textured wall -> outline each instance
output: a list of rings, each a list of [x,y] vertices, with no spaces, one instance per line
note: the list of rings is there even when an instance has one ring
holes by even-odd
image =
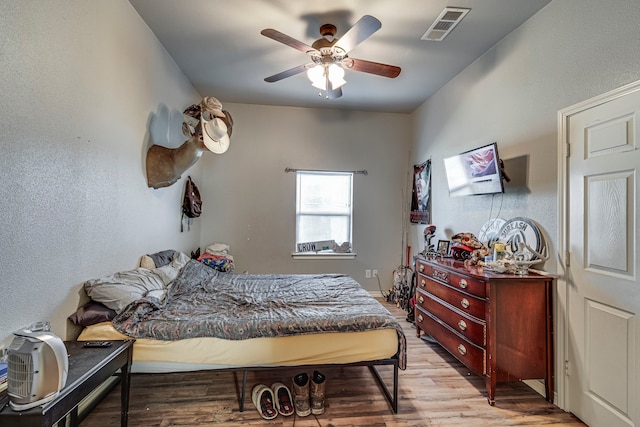
[[[50,320],[57,335],[66,337],[68,327],[66,319],[77,307],[81,285],[84,280],[135,267],[141,255],[170,247],[187,251],[199,244],[199,225],[189,233],[179,233],[183,180],[168,189],[154,190],[147,188],[144,170],[144,154],[149,143],[177,146],[182,142],[180,114],[183,108],[200,98],[169,56],[127,1],[10,1],[0,2],[0,64],[0,177],[0,246],[2,253],[0,268],[0,340],[9,340],[11,332],[36,320]],[[197,165],[191,172],[198,181],[200,174]]]
[[[365,278],[365,269],[379,269],[381,285],[385,291],[392,285],[392,271],[401,263],[402,233],[402,193],[407,177],[408,153],[411,136],[410,115],[295,108],[224,103],[225,108],[232,112],[235,123],[229,151],[221,156],[211,156],[203,160],[203,180],[206,184],[205,205],[206,214],[202,221],[202,246],[217,242],[229,243],[239,271],[247,270],[252,273],[283,273],[336,272],[350,274],[370,291],[379,292],[378,280]],[[296,180],[295,173],[284,173],[285,167],[330,170],[368,170],[368,175],[354,175],[353,247],[358,256],[351,260],[293,260],[291,256],[295,242],[295,220]]]
[[[640,38],[637,31],[640,18],[640,3],[635,0],[605,1],[592,0],[554,0],[461,73],[420,107],[413,115],[415,136],[411,158],[417,164],[432,156],[433,162],[433,220],[438,228],[438,238],[449,238],[452,233],[464,231],[478,232],[485,221],[498,215],[505,219],[520,216],[529,217],[538,222],[549,245],[550,253],[555,254],[558,238],[557,198],[558,158],[557,112],[563,108],[631,82],[640,79]],[[500,155],[505,161],[508,174],[514,179],[507,187],[504,196],[480,196],[450,199],[447,190],[442,158],[494,141],[498,143]],[[421,243],[424,226],[412,228],[412,241]],[[556,260],[552,259],[545,264],[544,270],[556,271]]]

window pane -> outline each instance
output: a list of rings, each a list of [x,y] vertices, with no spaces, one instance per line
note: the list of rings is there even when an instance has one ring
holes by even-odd
[[[339,244],[350,241],[349,229],[350,216],[327,216],[305,215],[300,215],[298,225],[298,238],[297,243],[327,240],[334,240]]]
[[[296,225],[296,243],[329,240],[335,240],[338,245],[344,242],[351,242],[352,206],[352,173],[335,172],[313,172],[297,171]]]
[[[316,174],[300,173],[299,180],[299,203],[298,208],[300,213],[339,213],[346,214],[350,213],[351,205],[351,175]]]

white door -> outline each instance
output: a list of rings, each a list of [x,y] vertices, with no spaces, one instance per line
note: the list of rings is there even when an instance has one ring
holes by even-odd
[[[569,147],[568,172],[568,210],[567,215],[569,260],[567,285],[568,311],[568,409],[592,427],[640,426],[640,311],[639,248],[640,158],[640,89],[620,96],[604,100],[570,116],[567,124]]]

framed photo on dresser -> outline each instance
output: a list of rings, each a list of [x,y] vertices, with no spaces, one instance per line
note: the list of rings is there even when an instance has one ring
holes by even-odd
[[[449,240],[440,240],[438,241],[437,250],[438,254],[442,255],[443,256],[449,256],[450,242]]]

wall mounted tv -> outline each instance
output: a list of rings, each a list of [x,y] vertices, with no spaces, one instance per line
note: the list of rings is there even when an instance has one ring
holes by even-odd
[[[447,178],[449,193],[451,197],[473,195],[504,193],[503,179],[496,142],[453,156],[444,159],[445,170]]]

